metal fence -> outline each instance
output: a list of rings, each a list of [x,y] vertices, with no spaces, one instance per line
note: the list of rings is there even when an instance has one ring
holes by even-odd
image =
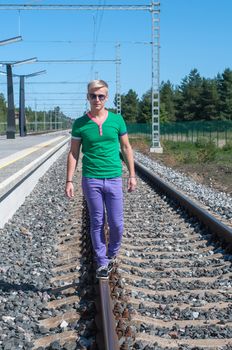
[[[69,122],[61,121],[57,121],[56,123],[44,122],[28,122],[27,125],[27,133],[32,133],[43,132],[59,130],[65,130],[70,128],[70,124]],[[7,124],[6,122],[0,122],[0,134],[2,135],[6,134]],[[19,133],[19,125],[16,125],[16,133]]]
[[[160,126],[160,130],[161,140],[179,141],[184,143],[184,141],[193,143],[200,140],[212,141],[219,147],[221,147],[228,143],[232,143],[232,120],[230,121],[195,121],[185,122],[163,123]],[[69,121],[38,122],[27,122],[27,133],[39,132],[57,130],[66,129],[71,127]],[[152,129],[151,124],[143,123],[127,123],[128,132],[131,138],[146,138],[151,141],[151,135]],[[0,122],[0,134],[6,134],[6,122]],[[20,132],[17,124],[16,126],[16,132]]]
[[[184,122],[162,123],[160,126],[160,130],[161,140],[167,140],[184,142],[184,141],[193,143],[203,139],[207,141],[211,141],[215,143],[219,148],[232,141],[232,119],[227,121],[196,121]],[[135,138],[145,137],[151,140],[151,124],[140,123],[138,124],[132,123],[128,123],[127,126],[130,137],[137,137]]]
[[[130,136],[131,137],[141,138],[145,137],[151,139],[152,128],[151,124],[141,123],[127,123],[127,129]]]

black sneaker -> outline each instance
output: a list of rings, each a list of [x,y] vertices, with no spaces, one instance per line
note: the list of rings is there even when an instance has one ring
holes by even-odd
[[[109,275],[109,272],[107,264],[106,266],[100,266],[96,271],[96,278],[99,278],[108,279]]]
[[[117,257],[115,256],[113,257],[108,257],[109,261],[108,267],[108,271],[111,272],[117,262]]]

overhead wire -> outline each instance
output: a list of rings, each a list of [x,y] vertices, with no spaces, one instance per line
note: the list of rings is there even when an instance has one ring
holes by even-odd
[[[103,8],[99,18],[99,9],[96,10],[97,14],[93,16],[94,25],[93,32],[93,41],[92,56],[92,60],[91,67],[90,71],[91,79],[93,78],[94,64],[95,57],[97,45],[99,35],[102,22],[102,20],[104,12],[104,7],[106,4],[106,0],[102,3],[102,2],[103,1],[99,0],[98,5],[99,6],[103,6]]]
[[[90,80],[93,79],[93,75],[94,63],[96,48],[96,40],[95,42],[96,36],[96,24],[98,12],[97,11],[97,15],[94,14],[93,17],[93,31],[92,48],[92,53],[91,58],[92,60],[90,70]]]
[[[35,43],[56,43],[62,44],[66,43],[67,44],[84,44],[88,45],[94,41],[89,41],[71,40],[24,40],[24,43],[30,43],[28,44]],[[137,44],[150,45],[153,43],[150,41],[126,41],[120,40],[120,43],[127,44]],[[98,45],[101,44],[109,44],[111,45],[112,43],[115,44],[115,41],[105,40],[105,41],[103,40],[99,41],[98,39]]]
[[[106,0],[104,0],[103,5],[103,10],[101,12],[100,16],[99,25],[97,31],[97,40],[100,32],[103,16],[104,14],[104,7],[106,4]]]

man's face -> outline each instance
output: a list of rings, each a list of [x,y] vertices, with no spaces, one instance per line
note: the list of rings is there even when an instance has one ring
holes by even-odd
[[[91,108],[99,110],[103,108],[108,98],[107,88],[103,87],[101,88],[93,88],[89,90],[87,97],[90,103],[91,107]]]

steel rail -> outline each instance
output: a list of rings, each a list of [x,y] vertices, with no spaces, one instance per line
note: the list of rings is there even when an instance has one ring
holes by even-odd
[[[185,209],[192,215],[197,217],[207,228],[220,239],[221,239],[232,245],[232,229],[220,221],[211,214],[204,209],[199,206],[189,198],[177,190],[166,183],[160,178],[153,173],[143,165],[135,161],[135,167],[138,172],[142,174],[151,181],[154,186],[158,188],[162,192],[163,192],[176,201]]]
[[[113,307],[110,293],[110,289],[108,280],[100,279],[99,280],[99,287],[101,303],[102,318],[103,326],[104,338],[105,346],[105,350],[119,350],[120,348],[118,338],[116,333],[116,329],[115,320],[113,313]]]

